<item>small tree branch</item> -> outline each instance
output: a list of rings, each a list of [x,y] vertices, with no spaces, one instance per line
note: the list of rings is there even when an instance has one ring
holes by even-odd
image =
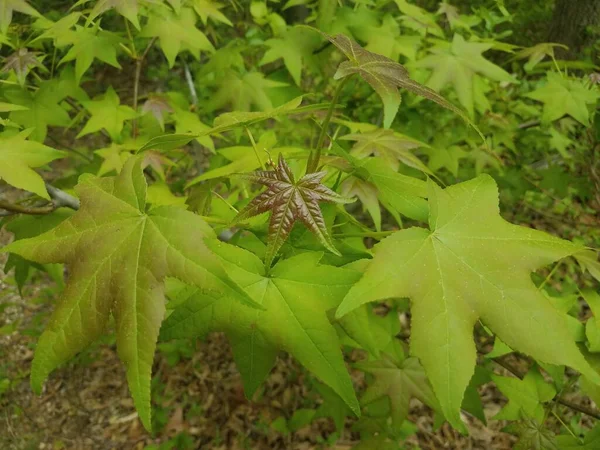
[[[7,212],[0,212],[0,216],[8,216],[16,214],[39,215],[49,214],[61,207],[66,207],[77,211],[80,207],[79,199],[47,183],[46,184],[46,188],[52,201],[46,205],[40,206],[24,206],[0,200],[0,209]]]
[[[79,210],[80,206],[80,202],[79,199],[51,185],[46,182],[46,188],[56,208],[63,207],[67,207],[74,210]]]
[[[51,203],[45,206],[39,207],[28,207],[10,203],[0,200],[0,208],[8,212],[6,215],[18,214],[39,215],[43,215],[48,214],[52,212],[57,208]]]

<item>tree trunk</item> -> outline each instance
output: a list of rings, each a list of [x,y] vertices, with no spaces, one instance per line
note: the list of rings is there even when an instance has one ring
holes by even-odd
[[[552,22],[550,27],[549,42],[559,43],[568,46],[570,50],[557,49],[557,56],[561,58],[570,59],[575,59],[583,53],[586,49],[591,48],[594,39],[597,35],[599,31],[592,29],[600,25],[600,0],[556,0]]]

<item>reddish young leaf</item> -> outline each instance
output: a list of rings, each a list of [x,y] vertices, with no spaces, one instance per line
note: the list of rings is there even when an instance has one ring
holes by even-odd
[[[318,202],[345,203],[351,203],[353,199],[344,198],[320,183],[327,172],[321,172],[306,174],[296,182],[292,171],[280,153],[278,164],[273,171],[257,171],[242,175],[244,178],[267,187],[265,191],[253,199],[246,207],[242,209],[234,219],[234,223],[241,221],[268,211],[272,212],[269,226],[268,243],[265,258],[266,268],[270,266],[277,252],[281,247],[290,233],[295,222],[299,220],[311,231],[328,250],[339,255],[328,232],[320,207]]]

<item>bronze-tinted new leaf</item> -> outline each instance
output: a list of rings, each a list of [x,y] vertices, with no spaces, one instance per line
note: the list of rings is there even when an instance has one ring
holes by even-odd
[[[406,69],[402,65],[387,57],[366,50],[353,40],[345,35],[339,34],[333,37],[323,33],[331,43],[337,47],[348,59],[339,66],[334,78],[339,79],[357,73],[371,86],[382,99],[384,106],[384,128],[389,128],[396,114],[401,102],[401,96],[398,89],[403,88],[437,103],[461,116],[464,120],[471,124],[464,111],[455,106],[435,91],[411,79]]]
[[[313,232],[324,246],[335,254],[339,254],[332,241],[327,228],[318,202],[348,203],[354,200],[344,198],[320,183],[327,172],[319,172],[307,174],[296,181],[292,172],[282,155],[280,153],[278,164],[273,171],[257,171],[242,175],[248,180],[266,186],[266,190],[256,197],[234,217],[234,222],[238,222],[265,212],[271,211],[267,249],[265,259],[265,265],[269,268],[275,256],[289,235],[295,222],[299,220],[312,232]]]
[[[8,57],[6,58],[5,63],[1,70],[2,73],[6,73],[12,70],[14,71],[20,84],[25,85],[25,80],[28,74],[33,67],[37,67],[44,70],[44,66],[37,57],[40,54],[36,52],[29,52],[27,48],[20,48]]]

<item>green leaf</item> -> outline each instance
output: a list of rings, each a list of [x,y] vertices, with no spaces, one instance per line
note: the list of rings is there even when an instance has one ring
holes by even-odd
[[[543,424],[531,419],[526,419],[508,426],[506,431],[517,434],[520,438],[513,448],[516,450],[556,450],[563,449],[563,447],[557,445],[557,441],[551,430],[544,428]]]
[[[590,126],[588,105],[594,105],[600,97],[600,93],[596,87],[586,85],[582,80],[564,77],[560,74],[550,71],[547,75],[547,83],[533,92],[526,94],[525,96],[544,103],[542,121],[549,122],[559,119],[565,115],[569,115],[581,123],[586,126]]]
[[[182,147],[200,136],[196,134],[170,134],[155,137],[151,139],[138,150],[138,153],[148,150],[153,150],[168,151]]]
[[[557,436],[556,439],[560,450],[597,450],[600,446],[600,425],[597,425],[585,435],[583,442],[570,435],[565,435]]]
[[[0,137],[0,179],[5,180],[9,184],[18,188],[32,192],[46,199],[50,200],[43,179],[31,168],[41,167],[57,159],[65,157],[66,153],[46,146],[40,143],[27,140],[21,135],[10,137]]]
[[[600,294],[591,289],[586,289],[581,292],[584,299],[592,311],[593,313],[593,317],[588,319],[585,325],[586,326],[585,331],[588,342],[588,347],[591,352],[600,352]]]
[[[22,106],[27,109],[21,110],[16,110],[10,113],[9,119],[21,125],[26,128],[33,128],[30,138],[36,141],[43,142],[46,138],[48,126],[57,126],[64,127],[68,126],[71,120],[67,112],[60,106],[60,102],[66,97],[66,92],[62,88],[58,80],[54,79],[53,80],[42,82],[38,90],[33,93],[23,89],[7,89],[4,94],[11,103]]]
[[[1,112],[24,111],[29,109],[25,106],[7,103],[5,102],[0,102],[0,112]]]
[[[472,124],[463,111],[458,108],[434,91],[411,79],[406,69],[400,64],[384,56],[369,52],[363,48],[356,42],[344,35],[337,35],[333,37],[325,35],[349,60],[340,64],[334,78],[339,79],[355,73],[359,74],[376,92],[381,98],[384,104],[384,127],[389,128],[398,110],[402,98],[397,88],[403,88],[415,94],[426,98],[437,103],[441,106],[455,112],[470,124]]]
[[[117,60],[117,48],[124,40],[117,35],[101,29],[97,25],[88,29],[77,25],[75,31],[71,30],[65,33],[61,40],[60,46],[68,45],[72,45],[66,55],[61,59],[60,64],[75,60],[75,71],[76,79],[79,83],[83,75],[90,67],[95,58],[114,67],[120,69],[121,67]]]
[[[336,427],[336,430],[341,431],[344,427],[345,418],[352,412],[342,398],[326,385],[320,383],[316,383],[315,386],[323,401],[316,411],[313,417],[313,420],[324,417],[331,417]]]
[[[392,169],[382,160],[378,158],[368,158],[356,165],[357,170],[356,174],[360,177],[376,186],[378,190],[380,199],[386,208],[394,210],[410,218],[426,222],[428,213],[427,203],[424,199],[427,195],[427,187],[426,183],[418,179],[397,173]]]
[[[202,181],[229,176],[258,169],[269,161],[269,155],[261,145],[260,139],[257,145],[259,149],[258,155],[259,161],[252,147],[244,146],[231,147],[219,149],[218,153],[231,162],[231,163],[206,172],[194,178],[186,184],[186,189]],[[274,154],[279,154],[285,157],[306,154],[306,150],[295,147],[281,147],[273,149],[267,149]]]
[[[279,350],[288,352],[340,396],[357,416],[361,412],[343,358],[336,332],[328,320],[326,312],[336,307],[350,287],[360,276],[358,271],[317,264],[322,255],[314,252],[302,254],[278,263],[267,277],[262,263],[255,255],[238,247],[219,242],[210,247],[223,258],[225,268],[234,281],[245,288],[249,295],[264,307],[263,311],[253,310],[234,301],[227,296],[217,299],[206,296],[199,290],[176,308],[166,320],[161,330],[161,338],[174,339],[195,336],[202,336],[211,331],[224,331],[230,340],[236,364],[242,376],[246,395],[250,398],[273,367]]]
[[[101,157],[103,161],[97,173],[97,176],[103,176],[112,172],[120,173],[126,161],[132,156],[131,147],[119,144],[111,143],[112,144],[108,147],[94,151],[94,153]]]
[[[444,37],[444,32],[436,22],[436,18],[435,15],[422,8],[408,2],[408,0],[394,0],[398,8],[404,16],[401,17],[404,26],[417,30],[424,35],[431,34],[438,37]]]
[[[308,111],[319,109],[324,105],[312,105],[305,107],[299,107],[304,97],[300,96],[276,108],[270,108],[265,111],[259,112],[244,112],[236,111],[221,114],[215,119],[213,129],[200,123],[196,115],[185,111],[183,117],[181,112],[176,111],[175,116],[178,125],[182,131],[195,132],[197,134],[176,134],[160,136],[154,138],[149,141],[140,148],[139,152],[149,149],[157,149],[165,151],[181,147],[195,139],[201,139],[207,136],[225,132],[239,128],[244,128],[249,126],[266,120],[273,119],[292,114],[297,114]],[[194,120],[190,115],[196,116]]]
[[[363,406],[385,397],[389,398],[391,410],[392,426],[394,430],[399,430],[402,424],[408,417],[410,400],[414,397],[435,410],[439,411],[440,407],[423,368],[416,357],[407,358],[399,357],[403,352],[382,353],[380,360],[359,363],[354,366],[359,369],[375,376],[374,382],[368,386],[360,401]],[[398,342],[394,343],[399,346]]]
[[[579,246],[538,231],[510,224],[499,216],[497,186],[491,177],[483,175],[476,179],[443,189],[429,181],[429,224],[431,229],[413,228],[397,232],[375,246],[375,256],[362,279],[351,289],[335,316],[340,317],[366,302],[393,297],[409,297],[412,301],[411,353],[419,358],[425,368],[445,416],[453,426],[464,429],[459,414],[464,392],[473,373],[476,351],[472,336],[474,324],[480,319],[501,339],[512,348],[547,363],[571,366],[598,383],[600,377],[589,365],[579,351],[566,324],[564,317],[535,286],[530,278],[530,272],[581,250]]]
[[[109,10],[114,8],[119,14],[129,20],[139,31],[140,27],[138,18],[139,0],[97,0],[92,10],[88,16],[87,26],[99,16]]]
[[[214,47],[203,32],[196,28],[196,17],[191,8],[182,8],[179,15],[165,8],[163,9],[158,9],[151,14],[148,21],[139,36],[142,37],[158,37],[160,45],[167,59],[170,69],[174,66],[177,55],[183,50],[188,50],[198,58],[200,51],[215,52]]]
[[[230,26],[233,26],[230,20],[219,10],[223,8],[223,5],[219,3],[212,0],[191,0],[190,3],[194,10],[198,15],[201,19],[204,25],[206,26],[209,18],[213,21],[223,23]]]
[[[40,15],[35,8],[31,6],[24,0],[0,0],[0,31],[4,34],[6,34],[9,26],[12,22],[13,12],[17,12],[29,15],[35,17],[40,17]]]
[[[294,80],[296,85],[300,86],[302,70],[312,59],[312,53],[318,45],[318,40],[312,39],[315,38],[314,34],[308,34],[307,30],[299,27],[295,27],[287,30],[282,36],[266,40],[265,45],[269,48],[258,65],[263,65],[271,63],[276,60],[282,58],[286,68]]]
[[[268,95],[268,89],[273,88],[287,86],[287,84],[277,81],[266,79],[261,72],[249,72],[243,75],[239,75],[230,71],[223,79],[218,90],[204,107],[209,111],[222,109],[228,106],[234,111],[250,111],[253,104],[261,111],[273,110],[273,106],[272,102]]]
[[[509,401],[498,414],[494,416],[494,420],[520,420],[523,414],[526,418],[534,419],[539,423],[543,423],[545,413],[543,403],[552,400],[556,394],[554,387],[546,383],[538,370],[534,368],[529,371],[523,380],[513,377],[506,377],[493,374],[490,376],[496,385]]]
[[[412,149],[423,147],[428,147],[427,144],[388,129],[376,129],[376,130],[365,132],[358,134],[350,134],[342,136],[340,140],[350,140],[356,142],[350,152],[351,155],[360,160],[365,158],[371,155],[378,156],[386,162],[390,168],[396,172],[400,169],[400,163],[428,174],[433,175],[431,171],[426,167],[420,159],[411,152]]]
[[[104,94],[91,101],[87,101],[83,102],[84,107],[88,110],[91,116],[87,123],[77,136],[79,138],[88,134],[99,131],[103,129],[108,133],[113,141],[121,142],[121,133],[123,129],[125,121],[136,117],[136,112],[128,106],[121,105],[119,97],[111,85]]]
[[[37,236],[54,228],[73,214],[72,210],[65,208],[60,208],[49,214],[41,215],[22,215],[14,218],[5,225],[5,229],[14,234],[14,241],[20,240]],[[43,266],[31,263],[20,256],[15,254],[10,254],[7,259],[3,272],[7,273],[13,268],[15,269],[14,276],[20,291],[28,277],[31,266],[44,270]]]
[[[377,231],[381,231],[381,213],[378,196],[378,190],[376,186],[369,182],[353,176],[349,176],[340,186],[340,191],[343,196],[348,198],[357,197],[369,213],[372,218]]]
[[[452,145],[453,146],[438,148],[427,148],[423,150],[429,157],[428,166],[433,172],[437,172],[443,168],[445,168],[456,177],[458,176],[458,172],[460,160],[468,157],[469,153],[463,150],[460,146]]]
[[[598,252],[591,250],[586,249],[579,252],[574,255],[574,256],[584,271],[588,271],[596,280],[600,281],[600,261],[598,261]]]
[[[514,55],[514,59],[523,59],[527,58],[528,60],[524,67],[526,71],[530,71],[547,56],[548,56],[554,59],[554,48],[556,47],[564,49],[568,49],[566,45],[551,43],[541,43],[531,47],[525,48]]]
[[[455,34],[451,46],[443,45],[431,48],[432,54],[415,63],[415,67],[429,68],[432,72],[427,84],[432,90],[440,92],[446,85],[451,85],[455,91],[461,104],[465,107],[471,117],[473,116],[474,92],[474,78],[477,73],[493,80],[516,83],[516,79],[498,66],[485,59],[481,54],[492,48],[494,44],[489,44],[477,42],[468,42],[459,34]]]
[[[300,221],[316,236],[323,246],[336,255],[341,255],[335,247],[327,229],[320,207],[318,202],[343,203],[349,203],[354,200],[342,197],[321,183],[326,172],[308,173],[296,181],[292,172],[284,158],[280,152],[278,164],[273,171],[259,171],[243,174],[244,179],[263,185],[268,188],[257,196],[245,207],[240,211],[234,219],[236,223],[268,211],[271,213],[267,247],[265,258],[265,266],[269,268],[277,253],[289,235],[295,222]]]
[[[119,176],[106,178],[83,176],[75,189],[81,200],[81,210],[52,230],[34,238],[17,241],[3,249],[39,263],[66,263],[71,271],[68,284],[36,348],[31,375],[32,388],[39,393],[43,383],[51,371],[71,358],[101,336],[112,313],[116,321],[118,352],[126,367],[129,386],[141,420],[146,428],[150,430],[150,388],[151,370],[156,341],[164,312],[163,278],[174,275],[185,282],[198,286],[206,295],[218,298],[226,294],[233,300],[246,304],[255,304],[227,275],[219,261],[206,246],[205,239],[215,239],[212,229],[197,216],[177,207],[154,208],[146,214],[146,185],[139,158],[130,158]]]
[[[318,0],[317,19],[317,26],[320,30],[324,31],[328,31],[335,19],[335,16],[338,5],[338,0]]]

